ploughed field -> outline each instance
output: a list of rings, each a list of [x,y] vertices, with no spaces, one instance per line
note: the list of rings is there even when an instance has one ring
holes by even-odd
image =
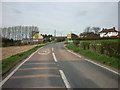
[[[36,46],[37,45],[28,45],[24,46],[16,46],[6,47],[2,47],[2,59],[5,59],[13,55],[26,51]]]

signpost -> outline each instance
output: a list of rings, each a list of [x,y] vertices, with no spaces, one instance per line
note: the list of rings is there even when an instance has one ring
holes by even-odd
[[[39,34],[34,34],[33,39],[39,39]]]
[[[32,33],[33,37],[33,41],[38,43],[37,44],[38,46],[39,39],[38,41],[39,37],[39,33],[38,35],[39,32],[33,31]]]
[[[33,37],[33,41],[36,42],[37,42],[38,45],[38,42],[42,39],[44,38],[39,34],[34,34]]]
[[[72,38],[72,35],[71,34],[67,34],[67,38],[70,39]]]

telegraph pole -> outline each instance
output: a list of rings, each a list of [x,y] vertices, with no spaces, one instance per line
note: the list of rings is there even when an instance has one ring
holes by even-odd
[[[56,29],[54,32],[54,40],[56,40]]]
[[[56,29],[54,32],[54,37],[56,37]]]

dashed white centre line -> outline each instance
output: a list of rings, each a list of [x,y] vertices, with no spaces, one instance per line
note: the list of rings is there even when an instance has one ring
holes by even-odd
[[[54,51],[54,48],[52,48],[52,51]]]
[[[71,88],[71,87],[63,71],[61,70],[59,70],[60,73],[63,80],[66,87],[67,88]]]
[[[56,58],[55,53],[52,53],[53,57],[55,62],[58,62]]]
[[[71,88],[71,87],[63,71],[61,70],[59,70],[61,76],[66,87],[67,88]],[[58,62],[56,57],[54,52],[53,54],[52,52],[53,57],[56,63],[57,62]]]

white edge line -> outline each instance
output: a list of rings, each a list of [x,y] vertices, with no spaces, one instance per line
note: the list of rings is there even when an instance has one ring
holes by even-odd
[[[42,46],[41,48],[40,48],[36,51],[34,52],[26,59],[17,66],[6,78],[0,82],[0,87],[2,87],[2,86],[14,73],[27,61],[37,52],[39,52],[37,51],[43,48]]]
[[[99,64],[87,59],[85,59],[85,60],[94,64],[101,67],[114,73],[120,75],[119,73],[106,67]]]
[[[57,62],[57,60],[55,54],[56,53],[52,53],[53,57],[55,62]]]
[[[71,88],[70,84],[67,79],[63,71],[61,70],[59,70],[60,73],[63,80],[66,87],[67,88]]]
[[[79,57],[80,59],[81,57],[81,56],[69,50],[66,50],[73,54]]]
[[[118,75],[120,75],[119,72],[117,72],[106,67],[94,62],[95,61],[93,61],[86,59],[85,60],[96,65],[105,69],[114,73]],[[68,51],[73,54],[79,57],[80,59],[81,57],[81,56],[71,51],[66,48],[67,50]]]

